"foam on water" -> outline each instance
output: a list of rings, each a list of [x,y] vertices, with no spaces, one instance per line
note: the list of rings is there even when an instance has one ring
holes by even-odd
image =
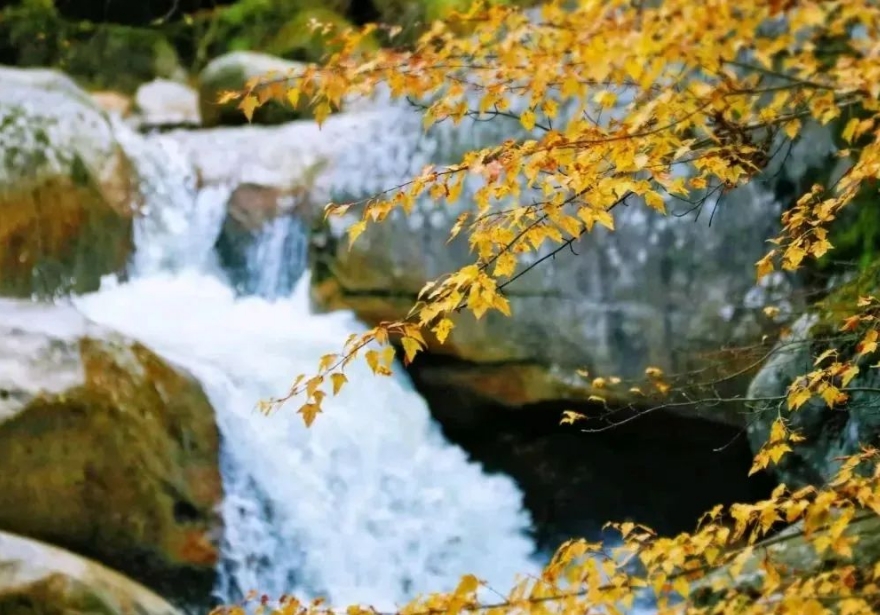
[[[521,495],[509,478],[485,475],[477,465],[468,462],[462,450],[444,441],[422,400],[403,377],[377,378],[357,364],[349,375],[351,382],[337,398],[326,400],[326,411],[308,431],[291,407],[266,418],[253,409],[257,400],[284,392],[296,374],[314,370],[320,355],[336,349],[340,339],[363,328],[349,312],[318,316],[309,312],[304,279],[291,298],[272,302],[256,297],[238,298],[224,283],[204,273],[190,270],[139,278],[78,300],[77,306],[89,317],[139,339],[199,377],[215,408],[224,444],[224,516],[226,531],[219,595],[226,600],[254,588],[275,595],[292,591],[328,595],[337,605],[358,601],[387,607],[418,592],[451,588],[461,573],[475,572],[502,589],[519,573],[534,571],[532,545],[524,533],[530,523],[521,506]]]

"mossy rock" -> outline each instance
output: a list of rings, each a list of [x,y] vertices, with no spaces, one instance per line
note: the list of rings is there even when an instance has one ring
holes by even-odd
[[[211,61],[200,74],[198,80],[199,104],[203,125],[207,127],[222,125],[240,125],[248,122],[237,101],[222,104],[217,103],[221,93],[227,91],[239,91],[245,88],[248,81],[253,78],[269,77],[273,75],[282,78],[304,68],[302,64],[255,52],[238,51],[227,54]],[[285,101],[272,100],[259,107],[254,114],[252,122],[258,124],[278,124],[302,118],[309,117],[309,108],[305,101],[296,108],[292,107]]]
[[[163,32],[157,29],[85,22],[72,22],[60,17],[51,3],[30,1],[18,6],[8,7],[0,13],[0,55],[15,65],[25,67],[51,67],[64,70],[85,87],[95,90],[110,89],[132,94],[139,84],[155,78],[181,79],[185,76],[177,52]]]
[[[71,308],[0,300],[0,365],[14,365],[16,370],[0,370],[0,468],[0,528],[57,544],[115,567],[182,603],[203,603],[210,593],[217,556],[213,534],[220,526],[215,510],[222,497],[218,463],[218,435],[211,406],[197,381],[143,346],[93,326]],[[54,323],[50,330],[39,323]]]
[[[132,250],[132,223],[136,191],[130,163],[117,142],[110,122],[85,93],[67,91],[64,79],[51,80],[47,71],[10,70],[0,72],[0,296],[47,296],[96,290],[103,275],[123,272]]]
[[[879,284],[880,263],[873,263],[865,272],[840,285],[793,324],[785,338],[778,343],[749,386],[747,397],[761,401],[752,404],[752,414],[748,422],[748,440],[755,454],[762,448],[770,436],[773,424],[788,393],[791,383],[815,370],[814,359],[825,351],[834,349],[837,361],[845,362],[855,359],[859,336],[839,330],[845,317],[858,312],[857,301],[860,296],[876,294]],[[849,385],[849,397],[844,404],[830,408],[821,397],[814,396],[794,412],[787,416],[789,428],[803,436],[806,440],[798,444],[774,466],[772,471],[779,481],[793,487],[824,484],[836,474],[843,458],[858,453],[862,446],[877,446],[880,442],[880,397],[875,393],[880,387],[877,371],[863,367]]]
[[[314,8],[301,11],[285,22],[265,44],[265,49],[269,53],[288,59],[319,62],[328,54],[336,51],[341,47],[333,42],[334,35],[352,27],[351,23],[336,12],[323,8]],[[371,35],[365,41],[363,45],[365,51],[378,49],[378,43],[375,37]],[[326,35],[312,27],[312,23],[319,23],[329,26],[331,31]]]
[[[134,613],[141,615],[180,615],[176,608],[148,589],[104,566],[53,546],[12,534],[0,532],[0,615],[127,615]]]

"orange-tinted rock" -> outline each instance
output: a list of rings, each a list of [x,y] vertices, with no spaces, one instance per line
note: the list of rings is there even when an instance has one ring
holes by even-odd
[[[69,552],[37,541],[6,533],[0,531],[0,613],[12,615],[179,615],[179,611],[149,589],[110,569]]]
[[[49,296],[97,289],[103,275],[123,272],[132,249],[132,222],[138,201],[131,165],[117,140],[111,122],[88,95],[79,91],[62,75],[43,70],[31,71],[0,70],[0,255],[0,295],[25,296]]]
[[[215,509],[223,498],[218,457],[218,436],[212,409],[198,382],[141,345],[89,324],[71,308],[2,300],[0,304],[0,468],[0,528],[57,544],[115,567],[167,595],[195,600],[209,596],[217,555],[214,542],[220,523]]]

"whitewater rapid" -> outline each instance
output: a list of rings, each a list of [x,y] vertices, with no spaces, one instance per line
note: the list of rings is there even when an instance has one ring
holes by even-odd
[[[328,399],[312,429],[305,429],[293,406],[266,417],[254,409],[257,401],[286,392],[297,373],[314,371],[320,356],[335,349],[348,334],[363,329],[350,312],[312,315],[307,300],[307,275],[300,281],[292,295],[272,302],[256,296],[238,298],[230,287],[209,272],[190,270],[143,275],[121,285],[110,280],[101,291],[76,300],[77,306],[88,318],[135,337],[197,376],[212,402],[223,441],[223,461],[225,534],[217,593],[220,600],[234,600],[251,589],[277,596],[295,591],[308,597],[327,596],[334,604],[365,603],[387,609],[421,592],[451,589],[461,574],[473,572],[502,591],[520,574],[536,571],[521,494],[509,477],[487,475],[458,448],[444,441],[425,404],[403,376],[378,378],[356,363],[349,374],[350,383],[337,398]]]

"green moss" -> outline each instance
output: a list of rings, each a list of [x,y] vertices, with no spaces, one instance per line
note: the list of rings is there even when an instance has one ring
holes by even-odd
[[[0,526],[17,533],[44,540],[100,560],[160,590],[168,583],[171,594],[209,594],[215,560],[196,560],[186,546],[189,535],[207,531],[216,522],[213,510],[220,498],[220,478],[217,470],[218,438],[210,405],[199,385],[167,364],[145,347],[120,340],[82,339],[79,348],[85,375],[84,383],[56,395],[44,394],[0,426],[0,485],[4,506],[0,506]],[[182,502],[193,514],[180,519],[175,511]]]
[[[331,25],[333,32],[340,32],[353,25],[335,12],[322,8],[314,8],[301,11],[286,22],[265,45],[267,52],[287,59],[307,61],[320,61],[326,54],[335,52],[339,46],[332,43],[332,35],[326,36],[311,27],[312,22]],[[378,48],[378,43],[375,37],[371,36],[366,40],[366,50]]]
[[[880,294],[880,258],[871,261],[853,275],[852,279],[840,285],[816,304],[819,319],[813,334],[818,337],[836,334],[843,320],[858,311],[857,304],[859,297]]]
[[[50,2],[28,0],[22,4],[4,8],[0,14],[0,56],[8,63],[24,67],[54,67],[66,72],[89,89],[110,89],[131,93],[140,84],[157,77],[172,78],[181,76],[180,63],[175,49],[162,32],[156,29],[130,27],[112,24],[95,24],[83,21],[73,22],[63,19]]]
[[[102,275],[122,271],[132,249],[132,219],[117,212],[104,201],[99,191],[76,161],[72,165],[70,180],[58,177],[12,193],[0,194],[0,294],[9,296],[38,297],[46,298],[71,293],[89,292],[98,289]]]

